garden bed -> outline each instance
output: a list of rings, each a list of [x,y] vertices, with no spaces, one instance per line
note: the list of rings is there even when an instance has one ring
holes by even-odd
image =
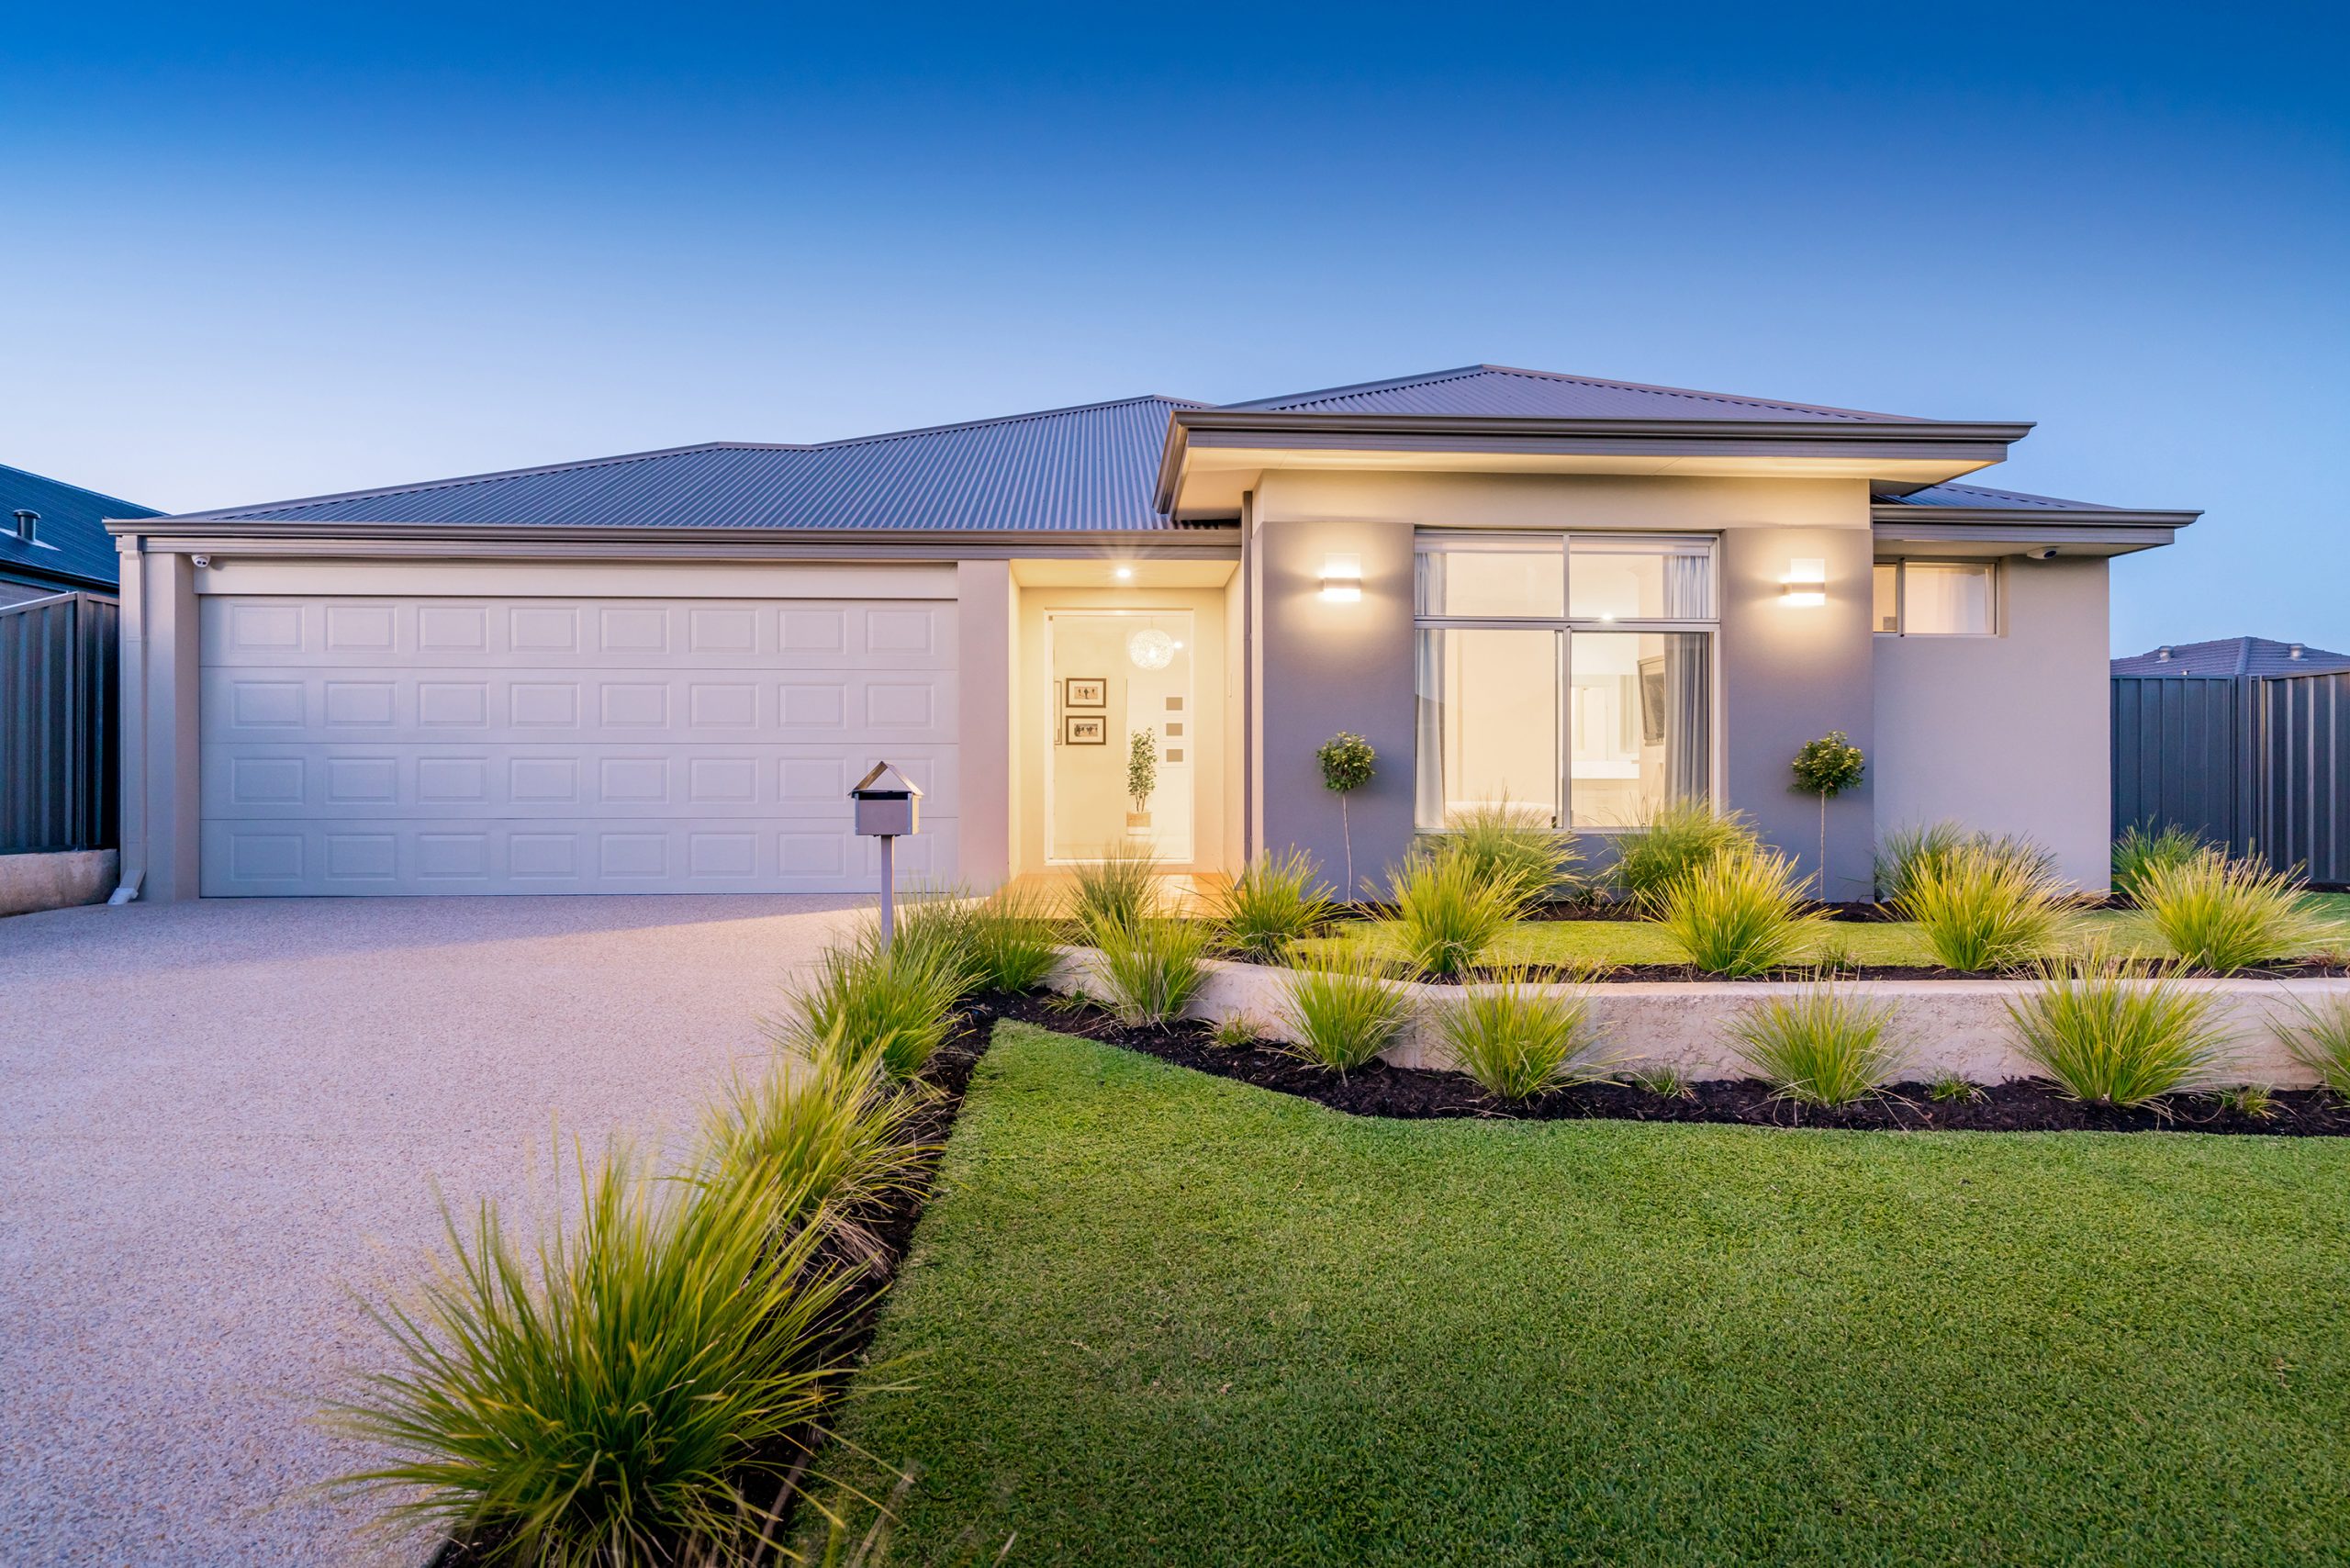
[[[1190,1020],[1164,1028],[1127,1028],[1099,1007],[1071,1007],[1066,1000],[997,995],[980,1004],[995,1016],[1129,1049],[1180,1066],[1308,1100],[1350,1114],[1406,1119],[1485,1117],[1544,1120],[1595,1119],[1896,1131],[2108,1132],[2192,1131],[2279,1136],[2350,1136],[2350,1108],[2323,1090],[2276,1091],[2266,1119],[2230,1109],[2209,1095],[2178,1095],[2137,1111],[2093,1105],[2065,1098],[2045,1080],[2018,1079],[1979,1089],[1971,1100],[1937,1102],[1928,1082],[1898,1082],[1856,1103],[1830,1109],[1800,1106],[1774,1097],[1769,1086],[1751,1078],[1690,1081],[1679,1095],[1625,1083],[1587,1084],[1504,1105],[1457,1071],[1376,1062],[1342,1077],[1308,1063],[1261,1039],[1237,1047],[1219,1047],[1208,1024]]]

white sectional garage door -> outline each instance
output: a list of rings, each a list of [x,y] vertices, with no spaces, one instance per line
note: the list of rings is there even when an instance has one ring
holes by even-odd
[[[852,836],[845,790],[878,758],[898,764],[924,791],[922,834],[900,846],[901,875],[952,877],[956,863],[956,611],[952,600],[218,596],[201,599],[202,891],[208,896],[574,892],[867,891],[875,884],[875,846]]]

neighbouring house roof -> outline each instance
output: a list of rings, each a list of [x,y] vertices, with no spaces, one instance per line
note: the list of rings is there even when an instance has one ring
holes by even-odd
[[[2138,678],[2187,677],[2276,677],[2350,671],[2350,655],[2266,638],[2246,636],[2163,646],[2143,654],[2112,659],[2110,668],[2113,676]]]
[[[162,515],[153,509],[0,464],[0,575],[57,582],[61,591],[78,586],[115,589],[118,583],[118,558],[114,541],[102,525],[106,519],[139,519]],[[28,544],[17,537],[15,511],[20,509],[39,513],[36,543]]]
[[[1158,509],[1158,487],[1173,415],[1272,414],[1291,422],[1363,419],[1606,420],[1864,427],[1920,425],[1901,416],[1480,364],[1406,377],[1222,406],[1156,395],[813,444],[712,443],[180,515],[178,520],[351,525],[707,528],[798,531],[1116,532],[1170,531],[1190,526]],[[1905,506],[2084,508],[2073,503],[1948,484],[1899,500]],[[1935,491],[1969,498],[1938,502]]]

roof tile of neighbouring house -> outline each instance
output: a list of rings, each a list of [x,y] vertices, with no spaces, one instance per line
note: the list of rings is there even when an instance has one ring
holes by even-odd
[[[2266,677],[2321,674],[2350,670],[2350,656],[2300,644],[2257,637],[2237,637],[2160,647],[2144,654],[2112,659],[2110,669],[2113,676],[2136,678],[2255,676]]]
[[[1173,413],[1217,406],[1154,396],[806,445],[722,442],[183,515],[190,518],[308,523],[686,527],[816,530],[1146,532],[1187,526],[1154,510],[1154,483]],[[1881,421],[1901,417],[1479,364],[1391,381],[1225,406],[1229,409],[1330,415],[1401,412],[1444,416]]]
[[[162,515],[152,509],[0,464],[0,569],[112,590],[118,584],[118,557],[114,543],[101,524],[108,518],[137,519]],[[35,543],[27,543],[18,537],[15,511],[20,509],[39,513]]]
[[[1483,364],[1394,379],[1323,389],[1230,405],[1239,410],[1574,419],[1670,419],[1726,420],[1792,420],[1903,421],[1905,416],[1593,378]]]

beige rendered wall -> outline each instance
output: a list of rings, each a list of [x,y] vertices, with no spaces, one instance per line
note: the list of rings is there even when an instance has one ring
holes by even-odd
[[[2089,890],[2104,890],[2109,879],[2109,562],[2100,558],[2009,561],[2000,566],[1998,633],[1991,637],[1875,636],[1877,759],[1874,806],[1878,830],[1950,818],[1986,832],[2027,834],[2056,851],[2063,875]]]
[[[1768,834],[1809,869],[1818,857],[1817,801],[1790,789],[1788,765],[1796,745],[1840,727],[1874,756],[1868,616],[1871,523],[1866,483],[1857,479],[1686,478],[1605,476],[1491,476],[1290,471],[1265,474],[1256,494],[1251,551],[1262,684],[1258,789],[1262,848],[1304,847],[1335,873],[1342,853],[1337,811],[1317,782],[1313,748],[1339,728],[1365,734],[1382,757],[1376,779],[1349,801],[1357,879],[1373,876],[1404,851],[1412,839],[1415,745],[1411,530],[1417,526],[1718,532],[1722,536],[1718,773],[1728,802],[1756,816]],[[1830,862],[1840,879],[1865,879],[1873,817],[1865,789],[1830,804]],[[1317,596],[1323,560],[1335,552],[1361,556],[1365,589],[1359,604],[1327,604]],[[1801,610],[1783,603],[1779,587],[1793,558],[1828,561],[1828,604]]]
[[[959,712],[957,724],[959,879],[972,889],[992,889],[1010,876],[1014,858],[1012,804],[1013,793],[1012,699],[1015,678],[1017,594],[1007,560],[974,560],[960,562],[957,567]]]
[[[1192,860],[1169,870],[1219,870],[1231,868],[1225,857],[1228,823],[1238,779],[1228,747],[1226,588],[1055,588],[1018,587],[1015,711],[1013,775],[1013,865],[1022,873],[1046,868],[1046,795],[1056,715],[1045,618],[1050,611],[1180,610],[1191,611],[1194,633],[1187,651],[1194,655],[1192,693],[1199,711],[1186,734],[1198,748],[1191,762],[1194,790]],[[966,723],[982,722],[980,714],[966,712]],[[1122,793],[1112,802],[1122,814],[1125,805]],[[1117,775],[1123,778],[1123,752],[1117,753]]]

